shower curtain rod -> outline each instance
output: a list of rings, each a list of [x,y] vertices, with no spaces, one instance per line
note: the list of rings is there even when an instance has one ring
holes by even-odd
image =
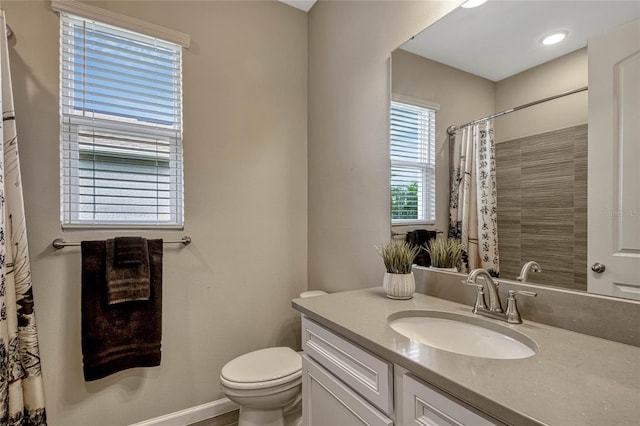
[[[577,93],[588,90],[588,85],[580,88],[568,91],[563,93],[538,100],[522,105],[499,112],[493,114],[483,118],[458,126],[452,125],[447,128],[447,133],[452,136],[456,133],[457,130],[501,116],[507,114],[542,103],[559,98]]]

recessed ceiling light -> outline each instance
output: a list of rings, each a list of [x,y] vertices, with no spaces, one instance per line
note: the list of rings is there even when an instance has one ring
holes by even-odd
[[[566,31],[562,31],[547,36],[543,38],[542,43],[542,44],[547,45],[552,45],[557,43],[561,41],[566,37],[568,33]]]
[[[477,7],[485,3],[488,0],[469,0],[463,4],[462,5],[461,7],[466,8],[472,8]]]

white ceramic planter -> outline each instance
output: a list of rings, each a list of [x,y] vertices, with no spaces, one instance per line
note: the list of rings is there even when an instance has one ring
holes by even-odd
[[[395,274],[386,272],[383,281],[383,288],[388,298],[395,299],[411,299],[415,291],[415,279],[413,273],[405,274]]]

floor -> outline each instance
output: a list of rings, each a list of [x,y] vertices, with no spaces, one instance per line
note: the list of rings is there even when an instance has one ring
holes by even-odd
[[[218,416],[214,418],[208,419],[189,425],[190,426],[237,426],[238,422],[239,409],[231,412]]]

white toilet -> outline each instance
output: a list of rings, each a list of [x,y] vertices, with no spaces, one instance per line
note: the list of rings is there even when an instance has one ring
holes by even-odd
[[[240,406],[240,413],[238,426],[285,426],[285,416],[300,409],[299,404],[301,396],[301,356],[289,347],[273,347],[259,350],[242,355],[228,362],[222,369],[220,377],[221,388],[228,398]]]
[[[301,424],[301,390],[302,362],[300,354],[288,347],[274,347],[254,351],[240,356],[228,362],[221,370],[220,381],[222,390],[229,399],[240,406],[240,412],[238,426],[293,426]],[[303,292],[300,297],[311,297],[327,293],[320,291]]]

